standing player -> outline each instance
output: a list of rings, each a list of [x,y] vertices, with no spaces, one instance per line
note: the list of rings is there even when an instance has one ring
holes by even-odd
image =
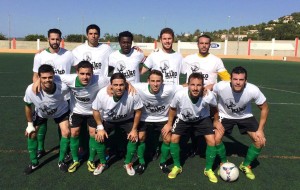
[[[121,73],[114,73],[111,77],[110,81],[112,86],[113,96],[108,95],[106,89],[100,90],[92,106],[93,110],[93,115],[96,121],[97,125],[95,139],[99,142],[97,152],[100,159],[100,163],[94,171],[94,175],[100,175],[106,167],[105,150],[105,143],[110,133],[117,128],[120,128],[126,132],[128,141],[127,146],[127,151],[124,164],[124,168],[126,169],[128,175],[132,176],[135,175],[135,171],[132,166],[131,162],[134,154],[135,153],[138,140],[138,134],[137,130],[141,115],[141,109],[143,106],[139,96],[137,95],[129,95],[126,89],[126,80],[125,76]]]
[[[25,174],[29,174],[33,172],[38,166],[38,160],[37,156],[38,144],[36,137],[41,125],[45,125],[48,118],[53,118],[60,128],[62,133],[62,137],[60,140],[60,149],[58,166],[61,171],[66,172],[67,170],[67,165],[63,161],[65,155],[69,144],[69,127],[68,118],[69,114],[68,103],[65,101],[64,96],[68,91],[67,87],[56,80],[54,80],[54,70],[52,66],[44,64],[39,67],[38,71],[38,75],[40,79],[41,91],[36,94],[32,91],[32,84],[28,86],[25,95],[24,100],[26,103],[25,109],[25,113],[28,124],[25,132],[25,136],[27,136],[28,149],[30,157],[31,162],[24,170]],[[33,104],[35,107],[34,117],[33,112],[31,105]]]
[[[204,89],[203,85],[204,79],[202,74],[198,73],[193,73],[189,76],[188,83],[188,89],[184,89],[176,93],[171,103],[169,113],[169,119],[165,127],[168,132],[172,127],[172,133],[170,147],[170,151],[174,162],[174,166],[172,170],[167,177],[171,179],[176,178],[177,175],[182,172],[182,168],[180,162],[180,148],[179,143],[181,135],[185,135],[190,129],[194,130],[195,136],[204,135],[207,144],[206,153],[206,165],[204,170],[204,174],[208,177],[211,182],[215,183],[218,181],[212,169],[216,154],[214,127],[212,121],[210,117],[210,111],[209,107],[212,106],[214,113],[218,113],[216,107],[217,105],[215,97],[211,91],[207,91],[207,95],[204,95]],[[174,124],[173,123],[174,119],[177,114],[177,118]],[[218,123],[218,118],[213,121]]]
[[[155,143],[151,144],[156,148],[158,146],[156,142],[158,141],[160,133],[164,130],[164,126],[168,119],[168,112],[171,102],[176,91],[181,86],[175,85],[167,85],[163,84],[163,76],[161,72],[157,70],[151,70],[148,77],[148,83],[140,83],[134,84],[134,86],[142,100],[143,106],[141,119],[139,127],[139,140],[137,152],[139,160],[139,164],[137,167],[136,172],[141,175],[145,169],[145,163],[144,156],[146,145],[145,146],[146,132],[148,128],[153,128],[155,134],[154,136]],[[164,135],[163,142],[161,146],[161,150],[160,167],[163,173],[169,173],[170,171],[167,167],[166,161],[167,161],[170,151],[170,146],[169,148],[171,133],[166,133],[168,134]]]
[[[229,81],[230,79],[230,75],[226,69],[221,59],[214,55],[209,52],[210,47],[211,43],[211,39],[210,36],[206,35],[202,35],[198,37],[197,42],[198,47],[199,51],[198,53],[186,56],[183,60],[183,70],[186,72],[187,76],[187,81],[189,76],[189,75],[196,72],[201,73],[203,74],[204,78],[204,85],[205,89],[207,89],[212,90],[213,86],[217,81],[218,77],[223,81]],[[191,135],[192,142],[193,146],[192,150],[193,149],[190,153],[190,157],[194,157],[196,155],[197,151],[196,147],[198,146],[200,139],[197,139]]]
[[[183,60],[183,65],[184,69],[182,69],[186,72],[187,76],[187,81],[190,74],[195,73],[195,72],[202,73],[204,77],[204,84],[206,89],[212,90],[213,85],[217,82],[218,75],[222,81],[229,81],[230,79],[230,75],[224,66],[224,65],[221,59],[214,55],[209,52],[210,47],[211,43],[211,39],[210,36],[206,35],[202,35],[198,37],[197,42],[199,52],[191,55],[186,56]]]
[[[71,52],[65,49],[60,47],[60,43],[62,39],[61,37],[62,33],[59,29],[50,29],[48,32],[48,39],[49,47],[41,52],[36,54],[34,58],[33,71],[33,77],[32,79],[34,84],[38,79],[39,81],[38,74],[38,70],[41,65],[46,64],[51,65],[54,69],[56,75],[70,74],[70,71],[73,64],[74,60],[73,56]],[[39,131],[37,136],[38,142],[38,158],[40,158],[45,154],[44,143],[45,137],[47,130],[47,122],[44,122],[41,126],[40,124]],[[66,99],[70,98],[67,94]],[[35,83],[39,85],[39,82]],[[60,131],[59,134],[60,136]]]
[[[247,72],[245,68],[239,66],[234,68],[231,73],[231,82],[222,81],[216,84],[213,91],[216,93],[218,100],[218,105],[220,121],[224,127],[222,131],[216,131],[215,140],[216,138],[217,155],[219,155],[221,160],[221,164],[227,161],[226,156],[226,150],[222,140],[224,133],[224,128],[226,133],[230,134],[235,124],[238,126],[241,134],[248,134],[252,141],[253,142],[248,149],[246,157],[239,167],[246,175],[246,177],[252,180],[256,178],[251,169],[251,162],[256,159],[265,145],[266,141],[264,133],[264,127],[266,123],[269,109],[265,97],[257,86],[247,82]],[[260,110],[261,110],[259,124],[253,115],[251,109],[251,103],[253,100]]]
[[[126,78],[127,81],[131,83],[135,83],[140,82],[140,63],[142,63],[144,59],[144,55],[142,52],[135,50],[132,46],[133,37],[132,33],[128,31],[124,31],[124,32],[119,33],[118,39],[121,49],[114,52],[109,56],[109,66],[114,67],[114,73],[118,72],[123,73]]]
[[[89,141],[89,158],[87,164],[89,171],[93,172],[95,169],[94,158],[96,153],[95,140],[95,130],[97,126],[92,114],[92,104],[99,90],[103,88],[108,85],[109,81],[107,77],[97,75],[93,75],[93,65],[87,61],[81,61],[77,66],[77,74],[67,75],[60,76],[61,81],[69,87],[71,92],[70,105],[70,110],[71,112],[69,122],[70,120],[71,133],[70,146],[73,162],[68,169],[69,172],[75,172],[80,164],[78,156],[79,140],[80,129],[83,123],[87,123],[89,131],[90,136]]]
[[[160,35],[160,40],[162,44],[162,49],[158,49],[153,52],[149,55],[145,61],[142,69],[141,74],[143,74],[149,70],[150,69],[160,70],[163,74],[163,79],[165,84],[179,84],[179,81],[180,73],[182,73],[182,56],[180,53],[176,52],[172,49],[172,45],[174,41],[174,33],[172,29],[170,28],[165,28],[161,30]]]
[[[80,45],[73,50],[72,52],[75,58],[75,62],[74,65],[76,66],[79,62],[84,61],[89,61],[93,66],[94,70],[94,74],[98,74],[102,76],[108,76],[108,64],[109,56],[112,52],[112,50],[110,46],[106,44],[101,44],[99,43],[100,33],[100,27],[94,24],[90,24],[86,29],[87,43]]]

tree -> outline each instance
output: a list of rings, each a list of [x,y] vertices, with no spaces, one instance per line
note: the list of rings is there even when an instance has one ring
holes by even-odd
[[[69,34],[71,35],[67,35],[65,38],[66,41],[69,42],[83,42],[87,39],[85,35],[77,34]]]
[[[37,41],[35,40],[40,39],[40,41],[47,41],[47,38],[43,35],[34,34],[30,34],[26,36],[25,37],[25,41]]]
[[[7,40],[7,38],[5,37],[6,36],[1,33],[0,34],[0,40]]]

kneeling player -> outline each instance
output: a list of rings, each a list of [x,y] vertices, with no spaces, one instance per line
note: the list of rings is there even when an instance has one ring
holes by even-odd
[[[212,121],[210,117],[210,106],[212,106],[213,112],[217,112],[216,107],[217,105],[216,100],[212,92],[208,91],[205,96],[203,93],[203,75],[199,73],[193,73],[189,76],[188,83],[188,88],[178,91],[175,95],[170,105],[169,118],[166,128],[171,129],[172,124],[176,114],[178,118],[175,121],[172,128],[172,133],[170,147],[170,151],[174,162],[174,166],[172,170],[167,176],[171,179],[176,178],[177,174],[182,173],[182,168],[180,162],[180,148],[179,143],[181,135],[185,135],[192,128],[195,134],[195,136],[204,135],[207,144],[206,155],[206,164],[205,168],[204,173],[208,177],[211,182],[215,183],[218,181],[212,169],[216,154],[216,151],[214,135],[214,129]],[[219,122],[217,119],[213,122]]]
[[[68,103],[64,99],[64,95],[68,92],[68,88],[64,85],[54,79],[54,71],[52,66],[48,65],[41,65],[38,70],[38,75],[40,79],[41,89],[39,93],[35,94],[32,90],[32,84],[28,86],[25,95],[24,100],[26,103],[25,109],[25,113],[28,124],[24,135],[28,137],[28,149],[30,157],[31,163],[25,168],[24,173],[29,174],[33,172],[37,168],[39,164],[37,156],[37,139],[36,135],[39,129],[39,126],[46,123],[48,118],[53,118],[60,128],[61,129],[62,137],[60,141],[60,149],[58,166],[61,171],[66,172],[67,170],[67,165],[63,162],[69,143],[69,133],[70,135],[68,119],[69,114]],[[32,103],[35,107],[35,112],[34,117],[32,117]]]
[[[219,115],[221,123],[224,127],[220,133],[217,129],[215,137],[217,150],[217,155],[219,155],[221,160],[221,164],[227,161],[226,156],[226,150],[222,140],[224,133],[224,129],[227,134],[231,133],[234,126],[238,126],[241,134],[248,134],[253,143],[250,146],[244,161],[240,164],[239,168],[246,174],[246,177],[252,180],[256,178],[252,171],[250,165],[252,161],[256,159],[265,145],[266,141],[264,133],[264,128],[267,118],[269,109],[265,97],[257,86],[247,82],[247,70],[240,66],[234,68],[231,73],[231,82],[222,81],[216,84],[213,89],[217,96],[218,100]],[[253,115],[251,109],[251,103],[253,100],[261,111],[259,124]]]
[[[106,89],[100,90],[97,96],[92,105],[93,111],[93,115],[97,123],[97,127],[95,137],[96,141],[99,141],[98,146],[97,153],[100,159],[100,163],[94,171],[94,175],[100,175],[107,166],[105,156],[105,143],[106,139],[112,130],[116,128],[120,128],[126,132],[128,141],[124,167],[129,175],[132,176],[135,174],[135,170],[133,169],[131,161],[136,150],[137,143],[138,139],[138,134],[137,130],[141,115],[141,109],[143,106],[139,96],[137,95],[129,95],[126,89],[126,80],[125,76],[121,73],[116,73],[112,75],[110,80],[112,88],[113,96],[108,95]]]

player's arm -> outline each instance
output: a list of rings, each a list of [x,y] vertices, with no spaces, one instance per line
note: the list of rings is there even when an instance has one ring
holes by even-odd
[[[33,71],[33,75],[32,79],[33,83],[38,80],[39,80],[39,78],[38,73],[34,72]]]
[[[99,111],[93,109],[93,116],[97,124],[96,132],[95,136],[95,140],[99,142],[104,142],[106,137],[107,138],[108,138],[108,134],[107,133],[104,129],[104,127],[101,120],[101,116]]]
[[[224,132],[225,132],[225,130],[222,124],[219,119],[219,113],[218,108],[214,106],[210,106],[211,114],[213,117],[213,125],[216,130],[215,132],[216,132],[223,136]]]
[[[265,102],[261,105],[258,105],[258,106],[261,111],[260,116],[259,127],[257,131],[256,132],[256,136],[257,140],[255,141],[260,141],[263,146],[265,145],[266,141],[266,139],[264,135],[264,128],[267,120],[269,109],[267,102]]]
[[[166,137],[171,130],[173,122],[177,112],[177,109],[172,107],[169,108],[168,116],[168,120],[164,127],[162,128],[161,132],[163,137]]]
[[[27,122],[27,127],[25,131],[25,136],[29,136],[31,133],[36,131],[35,127],[33,126],[32,113],[32,107],[30,103],[26,103],[25,108],[25,115]]]
[[[225,71],[219,72],[218,71],[218,75],[222,81],[230,81],[230,75],[226,69]]]
[[[143,64],[142,68],[140,72],[141,76],[142,75],[148,71],[150,69]]]
[[[137,142],[138,140],[138,131],[137,131],[141,116],[142,112],[141,109],[137,109],[136,111],[135,109],[135,114],[132,128],[131,132],[128,134],[127,139],[133,142]]]

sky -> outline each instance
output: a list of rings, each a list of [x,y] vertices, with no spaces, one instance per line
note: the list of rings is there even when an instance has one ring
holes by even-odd
[[[212,0],[208,1],[198,0],[149,0],[147,1],[141,0],[40,0],[32,1],[28,0],[0,0],[0,32],[7,37],[23,37],[30,34],[39,34],[47,36],[47,31],[51,28],[59,28],[62,32],[64,36],[71,34],[85,34],[85,28],[90,24],[97,24],[101,29],[101,38],[106,33],[116,35],[120,32],[127,30],[135,34],[140,34],[156,38],[159,34],[161,29],[165,27],[169,27],[173,29],[175,34],[192,33],[197,29],[202,32],[256,24],[269,21],[296,12],[300,12],[300,0]]]

